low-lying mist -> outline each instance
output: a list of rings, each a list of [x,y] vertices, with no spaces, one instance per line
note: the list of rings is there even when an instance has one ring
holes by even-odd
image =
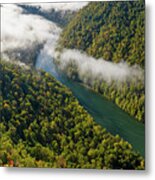
[[[58,56],[57,52],[55,57],[60,69],[64,71],[71,77],[78,76],[78,78],[82,81],[86,83],[93,83],[94,80],[107,81],[105,82],[110,83],[114,81],[119,82],[125,82],[125,81],[129,82],[134,80],[135,82],[138,81],[143,81],[144,77],[144,73],[142,69],[137,65],[130,66],[125,62],[123,61],[117,64],[112,62],[106,61],[101,58],[100,59],[96,59],[86,54],[74,49],[73,50],[69,49],[64,49]]]
[[[58,68],[65,72],[68,76],[74,79],[78,76],[78,79],[88,84],[93,83],[97,80],[103,82],[101,81],[105,81],[110,84],[111,82],[115,81],[116,83],[121,82],[129,82],[134,80],[136,82],[144,80],[144,72],[138,65],[130,66],[125,62],[121,62],[117,64],[112,62],[106,61],[103,59],[96,59],[87,55],[87,54],[78,50],[64,49],[60,52],[58,52],[54,49],[57,47],[57,41],[61,32],[61,28],[60,28],[54,23],[38,15],[28,14],[24,14],[22,8],[15,5],[3,5],[1,9],[2,19],[1,25],[2,31],[1,29],[2,37],[1,42],[2,58],[9,59],[15,59],[19,60],[26,59],[26,62],[33,61],[34,58],[37,63],[37,67],[42,67],[49,62],[53,61],[57,63]],[[69,2],[67,7],[73,8],[72,3],[69,6]],[[52,9],[55,5],[51,5]],[[59,7],[59,4],[55,6]]]
[[[23,59],[28,58],[32,60],[32,57],[35,57],[39,47],[41,47],[45,44],[48,39],[51,39],[52,36],[57,36],[61,31],[61,29],[54,23],[45,19],[40,16],[35,15],[23,14],[23,9],[15,5],[2,5],[1,12],[1,46],[2,58],[4,57],[13,60],[13,59],[22,60],[23,57]],[[34,54],[33,56],[31,55]]]

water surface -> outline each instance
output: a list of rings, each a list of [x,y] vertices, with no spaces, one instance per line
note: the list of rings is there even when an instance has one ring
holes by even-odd
[[[110,101],[109,101],[102,96],[87,88],[79,83],[67,78],[67,77],[58,71],[55,65],[51,59],[49,62],[49,58],[39,58],[36,64],[36,68],[40,68],[48,72],[63,84],[67,86],[71,90],[74,95],[79,101],[82,106],[87,110],[98,124],[107,129],[107,131],[114,135],[119,134],[123,139],[128,141],[132,145],[134,149],[140,153],[144,158],[145,154],[145,129],[144,124],[138,122],[132,117],[122,110],[116,105]]]

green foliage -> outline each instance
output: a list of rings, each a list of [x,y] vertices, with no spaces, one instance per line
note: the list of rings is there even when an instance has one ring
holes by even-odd
[[[96,81],[91,87],[97,92],[98,92],[108,99],[109,100],[113,101],[116,104],[122,109],[128,113],[132,116],[134,116],[137,120],[138,121],[144,123],[145,121],[145,114],[144,109],[145,97],[144,86],[143,82],[139,81],[138,83],[135,83],[133,79],[133,81],[129,83],[120,83],[116,84],[115,82],[111,83],[110,85],[105,82],[100,82]]]
[[[38,167],[87,168],[110,169],[144,169],[144,159],[136,152],[134,152],[130,144],[122,139],[118,136],[113,136],[100,126],[96,124],[87,112],[80,106],[78,102],[72,94],[66,87],[59,83],[47,73],[41,71],[39,73],[29,70],[27,70],[16,65],[9,64],[5,62],[1,62],[0,65],[0,113],[1,117],[0,122],[0,166],[33,167]]]
[[[138,1],[116,2],[94,2],[90,3],[85,7],[77,13],[75,17],[62,32],[60,40],[60,45],[65,48],[78,49],[85,51],[90,55],[96,58],[100,58],[117,63],[123,60],[127,62],[130,65],[137,64],[144,68],[145,52],[144,29],[145,17],[145,5],[143,0]],[[134,81],[129,84],[128,82],[116,85],[119,82],[115,82],[109,85],[108,83],[97,80],[91,86],[92,82],[86,84],[93,89],[101,94],[108,99],[113,101],[115,103],[122,109],[128,113],[133,116],[139,121],[144,123],[144,105],[145,99],[144,86],[144,82],[134,82]],[[72,66],[67,69],[68,70],[67,74],[74,79],[78,79],[77,74],[77,68]]]
[[[145,8],[143,0],[138,1],[116,2],[94,2],[90,3],[80,11],[77,14],[70,22],[64,30],[63,30],[60,42],[63,46],[67,48],[71,48],[80,49],[97,58],[103,57],[102,58],[109,61],[118,62],[122,60],[126,61],[129,65],[138,64],[142,67],[144,67],[145,51],[144,32],[145,24]]]

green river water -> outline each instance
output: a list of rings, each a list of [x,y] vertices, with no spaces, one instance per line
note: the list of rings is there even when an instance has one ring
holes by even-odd
[[[136,151],[138,151],[144,158],[145,154],[145,128],[144,124],[138,122],[132,117],[122,110],[116,105],[110,101],[109,101],[100,95],[89,89],[79,83],[67,78],[56,70],[55,66],[52,61],[48,61],[44,60],[44,62],[38,62],[42,60],[39,60],[36,64],[36,68],[40,68],[48,72],[63,84],[67,86],[71,90],[73,94],[79,101],[81,105],[85,108],[98,124],[107,129],[107,131],[114,135],[118,134],[119,135],[125,140],[129,142],[133,147]]]

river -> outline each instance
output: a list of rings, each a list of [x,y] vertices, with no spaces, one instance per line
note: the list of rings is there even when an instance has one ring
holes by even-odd
[[[118,134],[124,139],[128,141],[133,147],[137,151],[143,156],[145,155],[145,129],[144,124],[137,122],[134,118],[130,116],[119,108],[112,102],[107,100],[102,96],[87,88],[79,83],[67,78],[65,75],[58,71],[55,65],[52,60],[55,55],[55,46],[60,34],[62,29],[55,23],[46,19],[45,17],[40,15],[38,8],[34,12],[29,11],[29,6],[26,6],[23,12],[22,6],[20,7],[17,5],[3,5],[1,9],[2,19],[2,37],[1,46],[2,56],[13,59],[21,60],[28,59],[32,59],[33,54],[32,50],[37,57],[36,64],[36,68],[40,68],[48,72],[63,84],[67,86],[71,90],[74,95],[79,101],[82,106],[89,112],[96,122],[102,126],[107,129],[107,131],[114,135]],[[36,47],[40,47],[40,43],[43,48],[42,50],[38,49],[36,54],[35,52]],[[118,69],[111,72],[116,72],[116,76],[121,74]],[[109,75],[109,71],[107,67],[107,61],[104,65],[105,72],[106,68]],[[124,71],[124,66],[120,68]],[[96,61],[93,61],[94,63],[96,66]],[[100,68],[101,72],[104,69]],[[71,54],[74,56],[75,52]],[[9,54],[9,49],[10,50],[10,57]],[[28,63],[25,60],[24,63]],[[28,10],[25,12],[26,8]],[[79,54],[77,57],[79,58]]]
[[[48,72],[63,84],[67,86],[72,92],[74,96],[78,99],[80,103],[91,115],[98,124],[107,129],[107,131],[114,135],[118,134],[122,138],[130,143],[136,151],[138,151],[144,158],[145,154],[145,129],[144,124],[138,122],[132,117],[122,110],[116,105],[90,89],[87,88],[79,83],[72,80],[68,78],[63,74],[59,71],[57,70],[56,66],[53,62],[51,58],[49,61],[49,58],[44,56],[44,58],[38,58],[37,63],[36,61],[36,66],[37,70],[39,68],[44,70]]]

